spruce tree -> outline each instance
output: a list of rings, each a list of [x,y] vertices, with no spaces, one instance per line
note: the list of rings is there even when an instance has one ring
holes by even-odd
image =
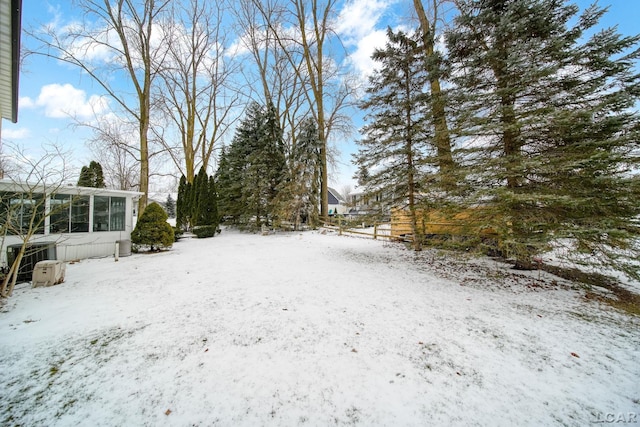
[[[306,119],[300,124],[295,146],[293,146],[288,159],[290,165],[286,175],[278,189],[277,202],[278,215],[282,220],[292,222],[295,230],[305,219],[312,228],[318,226],[321,177],[320,143],[317,126],[313,119]]]
[[[172,197],[171,194],[168,194],[165,204],[165,211],[166,211],[169,218],[175,218],[176,216],[176,203]]]
[[[456,24],[446,36],[453,70],[457,137],[468,148],[465,160],[470,204],[485,206],[480,219],[498,231],[505,252],[517,260],[517,264],[526,266],[534,254],[547,250],[551,242],[569,242],[597,257],[605,264],[616,264],[637,277],[629,263],[622,267],[618,262],[625,249],[637,256],[638,218],[640,214],[638,174],[638,114],[632,110],[640,92],[638,75],[633,68],[638,56],[638,37],[623,38],[611,29],[598,32],[586,39],[604,12],[596,7],[589,8],[576,20],[577,6],[553,0],[460,0]]]
[[[422,189],[422,183],[425,179],[425,165],[428,161],[426,154],[433,153],[429,146],[432,135],[430,131],[429,96],[424,90],[428,83],[428,75],[425,69],[423,57],[424,53],[417,36],[411,37],[402,32],[394,33],[390,28],[387,32],[388,41],[384,49],[377,49],[371,57],[381,64],[381,68],[375,71],[366,90],[367,97],[360,107],[370,111],[366,118],[368,123],[363,128],[365,138],[358,142],[362,146],[356,157],[356,162],[360,170],[370,171],[365,188],[367,192],[381,192],[387,195],[389,202],[395,206],[408,208],[410,215],[415,249],[419,251],[421,239],[418,227],[417,210]]]
[[[218,161],[218,168],[215,174],[216,188],[217,192],[218,210],[220,216],[223,221],[225,217],[230,217],[229,212],[232,206],[230,206],[233,202],[233,198],[231,193],[231,188],[232,184],[230,175],[231,173],[230,164],[227,153],[227,147],[223,145]]]
[[[237,129],[231,144],[220,166],[217,174],[223,208],[222,215],[230,217],[237,223],[247,225],[252,221],[257,228],[264,222],[270,224],[276,211],[275,201],[280,184],[283,179],[285,166],[284,145],[282,139],[282,134],[274,107],[263,107],[256,103],[252,103],[248,107],[244,117]]]
[[[307,219],[309,225],[313,228],[319,224],[322,175],[321,143],[318,132],[318,127],[316,123],[313,119],[307,119],[302,123],[299,134],[297,139],[298,143],[293,154],[295,160],[300,166],[300,172],[299,181],[303,184],[301,198],[305,202],[302,206],[302,213]]]

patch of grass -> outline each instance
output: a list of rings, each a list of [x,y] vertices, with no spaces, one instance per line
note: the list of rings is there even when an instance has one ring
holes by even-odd
[[[592,292],[594,291],[587,290],[586,298],[590,300],[595,300],[606,304],[618,310],[630,315],[640,317],[640,296],[632,293],[623,288],[621,293],[619,290],[618,292],[614,291],[615,298],[611,298]]]
[[[544,264],[542,264],[542,269],[557,276],[574,282],[578,282],[584,284],[586,289],[586,298],[592,300],[603,302],[610,306],[627,314],[634,316],[640,316],[640,295],[636,294],[621,286],[614,278],[598,273],[587,273],[575,268],[565,268]],[[600,287],[606,289],[612,293],[614,297],[608,297],[598,294],[592,290],[591,286]]]

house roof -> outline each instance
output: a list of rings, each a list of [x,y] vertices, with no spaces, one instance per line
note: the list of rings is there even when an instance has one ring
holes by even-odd
[[[20,55],[20,44],[22,0],[0,0],[0,114],[1,118],[8,119],[15,123],[17,122],[18,108],[19,73]]]
[[[128,191],[102,188],[84,187],[80,187],[73,185],[63,185],[52,183],[32,183],[18,182],[8,179],[0,179],[0,191],[31,193],[65,194],[82,196],[80,195],[117,196],[131,196],[134,200],[145,194],[137,191]]]
[[[336,204],[344,204],[345,202],[344,198],[334,189],[330,187],[328,187],[329,198],[328,203],[333,205]]]

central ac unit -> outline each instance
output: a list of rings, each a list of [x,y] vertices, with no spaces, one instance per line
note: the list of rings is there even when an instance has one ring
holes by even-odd
[[[32,283],[32,287],[51,286],[64,282],[65,276],[66,266],[63,261],[55,260],[44,260],[37,263],[33,271]]]

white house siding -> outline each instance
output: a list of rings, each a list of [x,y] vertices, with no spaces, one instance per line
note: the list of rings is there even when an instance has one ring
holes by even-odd
[[[61,237],[56,242],[57,260],[68,261],[97,257],[113,256],[115,253],[115,245],[116,241],[130,239],[130,232],[98,232],[93,233],[85,233],[89,235],[80,236],[71,234],[59,235]]]

